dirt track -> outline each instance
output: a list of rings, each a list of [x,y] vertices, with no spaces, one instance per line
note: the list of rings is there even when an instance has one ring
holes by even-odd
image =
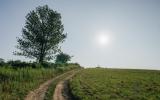
[[[69,73],[73,73],[70,75],[66,78],[65,79],[65,80],[68,79],[74,75],[73,72],[75,72],[73,70],[68,72],[67,72],[52,79],[47,81],[39,86],[40,87],[34,90],[29,92],[29,93],[25,98],[24,100],[43,100],[46,92],[50,84],[55,80],[63,76],[68,74]],[[56,87],[55,92],[56,90],[55,99],[53,100],[65,100],[62,98],[63,96],[61,98],[62,92],[61,94],[62,91],[61,90],[63,89],[64,85],[60,83],[65,83],[63,82],[65,81],[61,81],[61,82],[60,81]],[[57,96],[58,99],[56,99]]]
[[[54,79],[50,79],[52,80],[49,80],[46,82],[42,84],[41,84],[39,88],[35,90],[30,92],[26,97],[24,100],[43,100],[45,95],[46,90],[47,90],[49,85],[51,84]]]
[[[72,74],[67,77],[63,80],[59,82],[56,86],[53,96],[53,100],[72,100],[68,98],[70,98],[68,95],[68,91],[64,90],[67,89],[67,85],[65,84],[67,84],[67,80],[68,80],[75,75],[76,72],[73,72]]]

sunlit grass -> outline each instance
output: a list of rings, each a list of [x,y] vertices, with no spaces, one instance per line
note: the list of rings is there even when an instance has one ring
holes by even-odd
[[[94,69],[87,69],[83,70],[73,78],[74,79],[70,81],[70,84],[71,90],[76,100],[160,100],[160,71],[139,70],[128,70],[110,69],[106,69],[96,68]]]
[[[51,78],[55,76],[55,71],[54,69],[50,69],[38,68],[40,69],[26,68],[17,69],[7,68],[0,68],[0,100],[15,100],[24,99],[24,97],[28,92],[28,91],[33,89],[37,87],[38,85],[46,80]]]
[[[76,68],[77,66],[70,64],[70,65],[62,67],[59,67],[55,69],[53,68],[19,68],[15,69],[7,67],[0,67],[0,100],[24,100],[24,98],[28,93],[30,91],[35,89],[39,87],[39,85],[49,79],[53,78],[58,75],[61,74],[66,71]]]

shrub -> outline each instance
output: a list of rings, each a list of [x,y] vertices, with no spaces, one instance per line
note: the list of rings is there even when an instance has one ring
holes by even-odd
[[[5,66],[5,62],[4,59],[0,58],[0,66]]]

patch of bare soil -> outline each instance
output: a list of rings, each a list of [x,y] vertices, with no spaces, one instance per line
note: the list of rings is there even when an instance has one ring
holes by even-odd
[[[56,86],[53,97],[53,100],[72,100],[72,98],[69,92],[68,85],[68,80],[74,76],[76,72],[73,73],[67,77],[63,80],[59,82]]]
[[[63,96],[65,100],[76,100],[74,99],[69,87],[69,80],[65,80],[63,86],[64,84],[64,87],[62,93]]]
[[[45,95],[46,90],[47,90],[49,85],[52,83],[53,79],[52,79],[50,80],[49,80],[46,82],[42,84],[41,84],[39,88],[33,91],[29,92],[29,93],[24,100],[43,100]]]

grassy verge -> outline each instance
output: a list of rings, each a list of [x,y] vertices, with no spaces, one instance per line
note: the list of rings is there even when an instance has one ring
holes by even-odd
[[[31,90],[35,88],[40,84],[48,79],[52,78],[52,77],[56,76],[55,71],[54,69],[50,69],[38,68],[39,69],[27,68],[16,69],[8,68],[0,68],[0,100],[23,100],[24,96]]]
[[[66,68],[64,67],[53,69],[55,68],[17,68],[15,69],[7,67],[0,67],[0,100],[23,100],[25,96],[26,96],[28,92],[37,88],[38,88],[38,86],[47,80],[52,78],[56,76],[74,68],[73,66],[67,66]]]
[[[87,69],[83,70],[77,74],[76,75],[71,81],[70,79],[70,87],[71,91],[74,96],[76,100],[160,100],[160,71],[144,70],[130,70],[110,69],[97,68],[93,69]]]

